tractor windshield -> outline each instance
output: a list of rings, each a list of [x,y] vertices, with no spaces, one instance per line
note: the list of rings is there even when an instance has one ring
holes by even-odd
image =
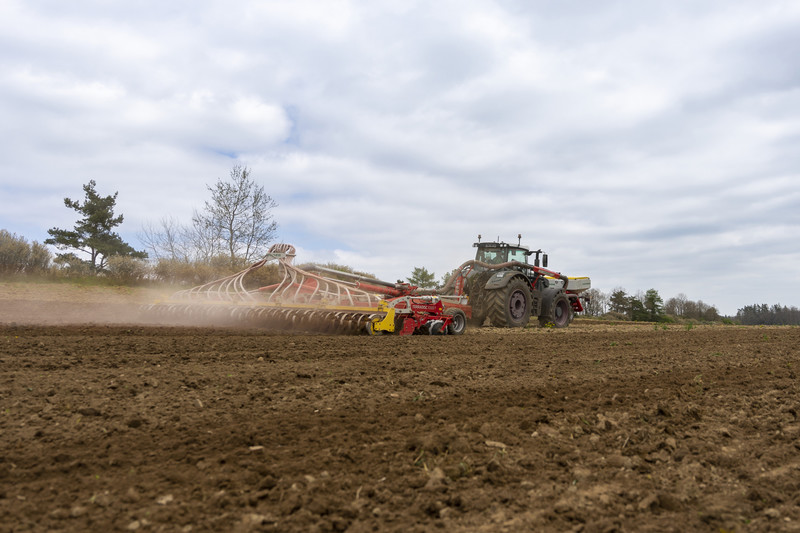
[[[499,264],[507,261],[507,250],[500,248],[479,248],[475,260],[491,264]]]
[[[508,246],[491,247],[479,247],[475,260],[490,264],[498,264],[515,261],[527,263],[527,259],[526,250],[522,248],[516,248]]]

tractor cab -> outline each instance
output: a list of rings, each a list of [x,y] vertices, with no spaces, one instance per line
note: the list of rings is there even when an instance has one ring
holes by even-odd
[[[514,245],[503,242],[480,242],[481,235],[478,235],[478,241],[472,245],[478,249],[474,260],[494,265],[514,261],[529,264],[528,256],[535,255],[533,265],[547,267],[547,254],[543,254],[542,249],[538,250],[532,251],[527,247],[520,244]]]

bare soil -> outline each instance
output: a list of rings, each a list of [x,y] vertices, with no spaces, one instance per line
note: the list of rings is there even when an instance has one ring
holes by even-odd
[[[48,301],[47,290],[0,288],[0,531],[435,531],[800,531],[800,399],[796,372],[800,361],[800,329],[725,326],[663,329],[650,325],[601,325],[579,320],[564,331],[533,328],[524,330],[470,329],[464,336],[359,337],[137,324],[134,304],[153,294],[122,294],[118,300]]]

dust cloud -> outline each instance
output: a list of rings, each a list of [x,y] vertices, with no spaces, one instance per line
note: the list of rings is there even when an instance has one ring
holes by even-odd
[[[17,300],[0,300],[0,324],[35,325],[59,325],[92,323],[99,324],[117,324],[142,322],[138,304],[88,304],[64,302]]]
[[[162,300],[172,292],[159,289],[135,289],[119,287],[83,287],[75,285],[54,283],[0,283],[0,325],[56,325],[79,324],[150,324],[155,323],[141,312],[142,305]]]

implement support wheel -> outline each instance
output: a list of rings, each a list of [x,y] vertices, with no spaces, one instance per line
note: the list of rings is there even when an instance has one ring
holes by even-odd
[[[447,327],[447,333],[451,335],[459,335],[463,334],[466,328],[467,322],[466,314],[460,309],[456,308],[446,309],[445,314],[453,317],[450,323]]]

